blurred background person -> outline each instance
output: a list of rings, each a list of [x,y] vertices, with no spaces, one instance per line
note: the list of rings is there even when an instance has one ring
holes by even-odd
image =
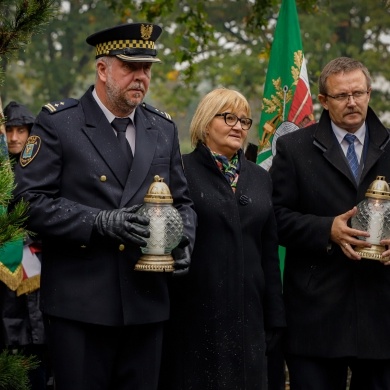
[[[243,152],[243,147],[252,124],[250,106],[242,94],[233,90],[219,88],[206,95],[199,104],[190,125],[191,140],[195,150],[183,158],[185,172],[198,218],[197,235],[189,273],[183,280],[173,279],[171,295],[172,302],[171,319],[168,323],[164,343],[160,389],[188,389],[199,390],[222,389],[260,390],[267,389],[266,350],[266,333],[270,349],[285,325],[275,219],[271,200],[272,188],[270,177],[264,169],[246,159]]]
[[[1,337],[0,342],[2,347],[8,349],[12,352],[19,352],[27,356],[34,355],[39,362],[39,367],[29,372],[30,385],[32,390],[38,390],[47,389],[47,383],[49,379],[47,350],[42,313],[39,308],[41,255],[40,242],[34,242],[29,236],[22,242],[13,242],[5,245],[0,252],[0,256],[22,256],[23,280],[15,292],[3,283],[0,283],[0,308],[1,318],[0,325]],[[6,136],[9,155],[14,164],[18,163],[19,156],[29,136],[35,117],[27,107],[12,100],[4,109]]]
[[[11,158],[17,159],[19,156],[26,142],[35,119],[34,115],[29,110],[27,107],[12,100],[4,109],[4,114],[6,121],[6,131],[8,151]]]

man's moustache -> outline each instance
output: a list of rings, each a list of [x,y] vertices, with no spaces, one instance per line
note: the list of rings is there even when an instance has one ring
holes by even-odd
[[[145,92],[145,88],[140,84],[136,84],[138,85],[132,85],[127,89],[130,90],[134,90],[134,89],[138,90],[142,92]]]

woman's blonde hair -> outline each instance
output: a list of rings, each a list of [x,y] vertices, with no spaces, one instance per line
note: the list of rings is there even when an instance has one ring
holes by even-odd
[[[205,142],[206,135],[210,122],[212,121],[216,114],[227,112],[236,112],[243,111],[247,117],[251,117],[251,110],[248,102],[244,96],[240,92],[225,88],[217,88],[204,96],[198,105],[191,122],[190,127],[191,144],[194,148],[199,141]]]

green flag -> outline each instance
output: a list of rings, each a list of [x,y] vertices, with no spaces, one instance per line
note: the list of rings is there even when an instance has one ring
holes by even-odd
[[[259,153],[256,162],[268,170],[272,163],[272,157],[275,152],[275,146],[276,140],[279,136],[305,126],[314,122],[313,108],[305,61],[303,53],[299,23],[295,0],[283,0],[274,34],[264,89],[262,110],[259,127]]]
[[[18,287],[22,281],[23,277],[22,261],[23,251],[23,240],[19,239],[14,241],[8,242],[4,244],[0,247],[0,281],[6,284],[11,290],[15,291]]]
[[[269,63],[264,87],[262,111],[259,126],[259,153],[256,162],[267,170],[271,167],[277,138],[282,135],[314,123],[313,107],[302,45],[300,29],[295,0],[282,0],[281,6],[272,44]],[[284,268],[285,247],[279,247],[280,268],[283,275]]]

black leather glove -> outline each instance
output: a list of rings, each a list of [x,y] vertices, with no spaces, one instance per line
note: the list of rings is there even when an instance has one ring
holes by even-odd
[[[191,256],[189,248],[189,240],[187,236],[183,236],[180,242],[177,247],[172,250],[172,255],[174,259],[174,266],[175,270],[173,272],[173,276],[182,276],[188,274],[191,260]]]
[[[278,344],[281,343],[285,328],[277,327],[269,330],[266,330],[266,355],[270,352],[274,349],[275,349]]]
[[[96,217],[94,223],[94,227],[99,234],[103,236],[107,236],[124,243],[131,243],[143,247],[147,245],[146,241],[141,238],[143,237],[147,238],[151,235],[148,227],[149,223],[149,218],[135,214],[135,213],[142,205],[131,206],[133,207],[111,210],[104,210],[99,212]]]

